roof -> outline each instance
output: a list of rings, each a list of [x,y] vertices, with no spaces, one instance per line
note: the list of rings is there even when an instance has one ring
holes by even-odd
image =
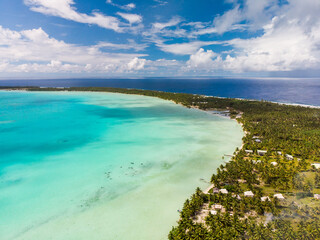
[[[227,194],[228,192],[228,190],[226,189],[220,189],[220,192],[224,194]]]
[[[263,202],[267,200],[270,201],[270,198],[267,196],[263,196],[262,198],[261,196],[261,201],[263,201]]]
[[[213,215],[216,215],[217,213],[217,211],[216,210],[212,210],[209,212]]]
[[[248,196],[254,196],[254,195],[252,191],[247,191],[243,193],[245,194],[243,195]]]
[[[274,194],[274,197],[280,199],[285,199],[282,194],[278,193],[280,194]]]
[[[320,163],[312,163],[311,165],[315,167],[317,169],[319,169],[320,167]]]

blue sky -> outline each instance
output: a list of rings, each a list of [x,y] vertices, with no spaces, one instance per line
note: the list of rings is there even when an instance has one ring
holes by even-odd
[[[295,76],[320,76],[320,0],[159,0],[4,0],[0,0],[0,77],[96,77],[179,76]]]

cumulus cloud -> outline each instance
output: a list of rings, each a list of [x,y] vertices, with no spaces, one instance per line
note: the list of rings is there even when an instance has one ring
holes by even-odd
[[[320,11],[320,2],[311,0],[307,0],[303,2],[296,0],[290,0],[288,5],[282,7],[282,15],[273,17],[269,24],[264,26],[264,32],[262,36],[249,39],[233,39],[228,42],[235,50],[236,56],[228,56],[223,60],[220,61],[224,69],[236,71],[290,71],[300,69],[310,69],[320,67],[320,21],[318,14]]]
[[[86,72],[90,71],[105,72],[122,72],[129,69],[130,71],[139,70],[143,68],[145,60],[138,57],[146,56],[143,54],[137,54],[113,53],[103,52],[99,49],[103,47],[103,43],[91,46],[82,46],[66,43],[50,37],[42,28],[21,31],[19,32],[4,28],[0,25],[0,68],[1,72]],[[113,47],[117,46],[114,43]]]
[[[211,69],[213,66],[213,59],[216,55],[213,51],[209,50],[205,51],[204,49],[200,48],[196,53],[191,55],[190,58],[187,62],[187,64],[188,68],[193,69],[206,69],[209,71],[213,69]]]
[[[146,60],[144,59],[140,59],[136,57],[132,59],[127,65],[129,71],[135,70],[139,70],[143,69],[146,62]]]

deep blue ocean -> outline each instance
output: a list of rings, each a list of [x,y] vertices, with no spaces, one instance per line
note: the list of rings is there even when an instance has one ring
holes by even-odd
[[[275,101],[285,103],[293,103],[320,106],[320,79],[244,79],[219,78],[209,79],[184,79],[180,78],[176,79],[168,78],[144,78],[142,79],[61,79],[39,80],[0,80],[0,86],[35,86],[58,87],[83,87],[90,86],[109,87],[132,88],[167,91],[170,92],[179,92],[200,94],[223,97],[239,98]]]

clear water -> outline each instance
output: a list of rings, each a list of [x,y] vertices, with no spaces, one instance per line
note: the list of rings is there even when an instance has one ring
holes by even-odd
[[[199,178],[208,180],[213,172],[223,161],[222,156],[233,152],[236,147],[241,145],[242,129],[235,121],[179,106],[171,102],[149,97],[102,93],[10,92],[0,91],[0,239],[78,239],[129,239],[133,240],[156,239],[166,239],[167,233],[178,219],[177,209],[181,208],[184,201],[198,186],[205,188],[209,185]]]

